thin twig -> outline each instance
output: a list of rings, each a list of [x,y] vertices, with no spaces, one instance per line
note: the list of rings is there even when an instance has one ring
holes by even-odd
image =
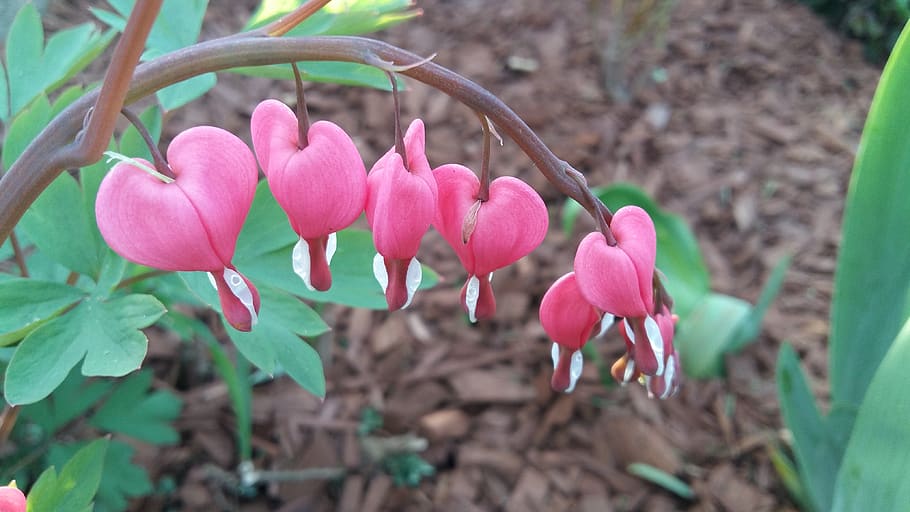
[[[298,122],[298,148],[303,149],[307,147],[308,143],[308,132],[310,124],[303,85],[299,69],[295,62],[290,63],[294,75],[297,100],[296,110]]]
[[[486,202],[489,198],[489,191],[491,179],[490,172],[490,164],[492,141],[492,137],[489,120],[486,115],[479,113],[481,123],[483,132],[483,143],[481,165],[481,169],[480,184],[477,197],[481,202]]]
[[[151,135],[140,118],[124,106],[121,110],[122,115],[127,118],[137,131],[146,144],[152,156],[155,167],[158,172],[172,179],[176,179],[176,176],[171,169],[154,140],[152,139]]]
[[[123,289],[145,280],[171,273],[170,271],[158,270],[154,270],[142,273],[123,280],[118,283],[115,289]]]
[[[19,243],[18,238],[13,230],[10,234],[10,240],[14,254],[15,261],[20,270],[21,277],[27,278],[30,275],[28,269],[24,253]]]
[[[323,7],[328,4],[331,0],[311,0],[278,20],[256,31],[253,31],[245,35],[279,37],[284,35],[305,20],[317,12]]]
[[[410,169],[409,165],[401,127],[400,116],[400,111],[399,92],[395,75],[390,71],[385,71],[391,85],[393,99],[394,119],[393,123],[394,125],[395,151],[400,155],[405,169]]]

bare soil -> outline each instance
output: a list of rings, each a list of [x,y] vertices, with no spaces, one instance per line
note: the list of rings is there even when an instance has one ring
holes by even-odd
[[[774,365],[780,342],[790,342],[799,350],[819,397],[825,397],[827,319],[843,203],[852,161],[879,71],[863,61],[860,46],[833,33],[804,6],[780,0],[682,0],[671,16],[665,48],[632,56],[639,73],[658,69],[665,81],[643,80],[626,105],[612,101],[602,88],[597,41],[604,36],[583,0],[420,0],[425,15],[379,36],[461,72],[500,96],[562,157],[584,171],[593,185],[627,181],[643,187],[666,208],[683,216],[694,229],[717,291],[754,301],[773,266],[783,255],[793,255],[792,269],[756,343],[726,359],[727,378],[709,381],[687,380],[677,398],[652,402],[639,386],[604,388],[591,364],[573,395],[554,394],[549,388],[549,343],[536,317],[539,300],[551,282],[571,268],[574,248],[591,224],[585,218],[571,238],[561,234],[558,212],[564,202],[511,141],[493,151],[493,173],[523,177],[541,193],[551,209],[551,232],[537,252],[496,275],[495,288],[500,310],[493,321],[470,326],[459,309],[458,294],[466,273],[437,233],[426,236],[420,257],[443,275],[446,282],[418,296],[412,308],[394,314],[331,306],[324,311],[333,332],[316,342],[326,361],[328,394],[322,403],[283,377],[254,388],[254,462],[258,469],[344,468],[344,478],[271,483],[257,488],[257,496],[238,496],[226,475],[235,470],[234,418],[224,384],[215,378],[203,348],[154,331],[149,363],[160,369],[158,383],[185,399],[181,445],[164,449],[141,447],[140,458],[155,478],[170,477],[178,484],[174,492],[136,503],[133,510],[354,511],[444,510],[461,511],[739,511],[796,510],[769,460],[769,447],[786,445],[775,394]],[[482,140],[474,113],[440,93],[413,83],[403,97],[403,119],[423,118],[428,128],[428,156],[433,166],[454,161],[477,168]],[[308,91],[311,117],[331,119],[352,132],[368,164],[391,146],[391,97],[385,92],[316,84]],[[170,136],[195,123],[216,124],[249,139],[249,113],[260,100],[273,96],[292,102],[292,84],[224,75],[216,90],[167,121]],[[423,455],[437,471],[415,488],[399,487],[375,463],[356,432],[365,407],[380,412],[384,425],[373,438],[413,434],[429,441]],[[696,496],[688,501],[626,472],[632,462],[644,462],[678,476],[692,487]],[[248,3],[213,2],[205,31],[214,35],[236,30]],[[616,358],[624,348],[615,332],[598,347],[607,362]],[[516,56],[537,65],[535,70],[509,64]]]

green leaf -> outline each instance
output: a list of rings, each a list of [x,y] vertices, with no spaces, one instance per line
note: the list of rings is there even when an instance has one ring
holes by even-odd
[[[376,309],[386,309],[387,305],[384,295],[372,272],[372,260],[376,253],[369,231],[354,229],[347,229],[337,233],[337,250],[330,266],[333,280],[332,287],[327,292],[312,291],[306,288],[302,281],[293,271],[291,263],[292,244],[275,251],[259,255],[239,255],[235,257],[235,262],[239,270],[255,283],[267,284],[305,298],[320,302],[332,302],[357,307]],[[438,281],[438,276],[430,267],[423,266],[424,274],[420,289],[432,288]]]
[[[96,297],[87,298],[66,314],[53,319],[31,332],[18,346],[6,370],[4,390],[7,401],[13,404],[28,404],[45,398],[63,381],[71,369],[84,358],[82,373],[87,376],[121,376],[138,369],[147,351],[147,336],[139,330],[152,324],[166,311],[157,299],[148,295],[130,295],[105,302]]]
[[[778,392],[784,423],[793,435],[793,447],[806,493],[815,511],[829,511],[836,477],[843,450],[843,443],[833,434],[828,422],[824,421],[820,414],[802,371],[796,354],[790,346],[785,344],[780,349],[776,368]]]
[[[760,332],[763,319],[769,307],[778,294],[792,259],[788,256],[781,259],[775,266],[768,280],[765,284],[755,307],[750,310],[748,315],[742,320],[730,338],[725,350],[729,352],[739,350],[758,336]]]
[[[727,350],[740,324],[749,317],[751,307],[749,303],[740,299],[722,294],[711,293],[704,296],[684,320],[680,320],[679,328],[674,338],[674,343],[680,354],[685,374],[697,378],[709,378],[724,375],[723,356]]]
[[[153,375],[151,371],[140,371],[118,383],[114,390],[107,398],[104,403],[91,418],[90,423],[97,428],[126,435],[155,445],[174,444],[179,441],[179,435],[171,424],[180,414],[182,402],[178,397],[166,391],[156,391],[150,392]]]
[[[266,253],[284,248],[297,242],[298,236],[292,229],[285,213],[274,198],[265,179],[258,183],[253,202],[236,243],[235,260],[240,261],[254,259]]]
[[[805,488],[802,483],[798,472],[792,460],[776,445],[768,446],[768,454],[773,466],[785,487],[801,509],[807,511],[811,510]]]
[[[86,23],[60,31],[53,35],[44,47],[44,33],[37,9],[30,2],[19,11],[8,35],[6,49],[7,79],[9,83],[9,110],[4,109],[2,120],[14,115],[40,95],[54,90],[87,66],[110,43],[114,34],[110,32],[102,34],[91,24]]]
[[[81,85],[74,85],[67,88],[59,94],[53,102],[49,118],[54,118],[66,108],[85,93],[85,88]]]
[[[58,476],[54,467],[50,467],[43,472],[28,494],[27,512],[69,512],[86,510],[90,506],[99,486],[106,453],[109,441],[105,439],[100,439],[90,443],[78,451],[66,464]]]
[[[689,500],[694,499],[695,494],[691,487],[673,475],[653,466],[642,463],[634,463],[627,466],[627,471],[632,474],[657,485],[671,492],[684,499]]]
[[[110,391],[112,383],[108,381],[86,379],[77,370],[73,369],[62,383],[48,398],[23,407],[22,415],[30,421],[40,426],[48,437],[54,436],[59,429],[84,414]]]
[[[2,163],[4,169],[9,169],[27,147],[51,119],[51,106],[46,96],[41,96],[14,118],[3,141]]]
[[[831,391],[834,401],[858,406],[866,394],[866,388],[910,311],[907,291],[910,287],[910,266],[906,263],[910,250],[910,161],[910,145],[907,141],[907,127],[910,122],[910,23],[907,23],[884,70],[872,103],[858,150],[846,201],[842,239],[835,277],[835,290],[832,303],[829,348]]]
[[[659,208],[655,202],[640,188],[629,184],[617,184],[609,187],[593,189],[595,193],[613,212],[626,205],[636,205],[644,209],[651,217],[654,223],[657,236],[657,256],[656,265],[665,275],[664,285],[674,300],[674,311],[682,318],[686,317],[709,290],[710,279],[695,237],[682,218]],[[563,230],[570,235],[578,215],[582,210],[579,204],[569,199],[563,207]]]
[[[0,346],[6,346],[19,340],[50,319],[58,315],[85,295],[81,290],[61,283],[47,282],[31,279],[12,279],[0,283]]]
[[[907,428],[910,423],[910,396],[905,392],[907,380],[907,369],[910,364],[910,321],[908,319],[892,344],[871,381],[856,418],[852,434],[846,448],[834,488],[833,512],[844,512],[862,510],[873,510],[877,512],[898,512],[905,511],[910,500],[910,480],[906,479],[910,471],[910,444],[907,440]]]
[[[93,510],[95,512],[119,512],[127,509],[127,499],[131,497],[137,497],[149,494],[154,490],[145,469],[136,465],[131,460],[135,451],[130,445],[115,440],[110,442],[104,460],[100,483],[98,489]],[[47,459],[52,464],[58,464],[69,459],[78,450],[87,443],[78,442],[69,444],[53,444],[49,451]]]
[[[356,35],[381,30],[415,17],[421,13],[418,9],[413,9],[413,2],[409,0],[349,0],[345,2],[337,2],[326,6],[289,32],[288,36],[313,35]],[[256,28],[271,22],[290,12],[302,4],[302,0],[263,0],[248,22],[244,30]]]
[[[372,66],[346,62],[323,61],[319,62],[312,61],[298,62],[302,79],[309,82],[335,83],[345,85],[368,87],[388,91],[392,89],[388,76],[382,71]],[[254,76],[282,80],[293,79],[293,74],[289,65],[265,65],[267,66],[230,68],[228,71],[248,76]],[[404,89],[405,83],[399,77],[395,77],[400,89]]]
[[[95,234],[93,218],[89,216],[79,184],[69,173],[63,172],[45,190],[30,207],[20,222],[20,228],[38,248],[53,260],[74,271],[93,277],[98,277],[106,247],[99,242]]]
[[[169,111],[180,107],[200,97],[216,85],[217,81],[215,73],[207,73],[196,76],[159,90],[156,94],[161,105],[164,110]]]

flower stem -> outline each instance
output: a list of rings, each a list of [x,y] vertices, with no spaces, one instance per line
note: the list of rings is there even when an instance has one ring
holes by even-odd
[[[395,150],[401,157],[405,169],[409,170],[409,166],[401,127],[400,112],[399,91],[397,85],[397,81],[394,73],[386,70],[386,74],[390,80],[393,98]]]
[[[294,75],[297,100],[296,110],[298,123],[298,148],[302,150],[308,146],[308,132],[310,124],[303,85],[299,69],[295,62],[290,62]]]
[[[483,131],[483,143],[481,167],[480,185],[476,199],[482,202],[486,202],[489,198],[489,191],[491,179],[490,172],[490,162],[492,141],[492,137],[489,119],[483,114],[479,114]]]
[[[172,180],[177,178],[161,153],[157,145],[151,136],[141,119],[128,109],[124,107],[121,110],[122,115],[127,118],[137,131],[146,144],[152,156],[155,167],[159,174],[166,176]]]
[[[10,240],[14,254],[15,260],[20,269],[21,277],[26,278],[30,276],[27,266],[24,253],[19,243],[18,238],[13,230],[10,234]]]

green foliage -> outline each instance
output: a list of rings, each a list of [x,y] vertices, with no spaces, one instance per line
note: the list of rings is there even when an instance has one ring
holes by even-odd
[[[112,31],[102,34],[91,24],[82,24],[56,33],[46,41],[38,10],[31,3],[27,3],[19,11],[11,26],[6,41],[5,68],[0,70],[0,121],[6,122],[42,94],[55,90],[85,67],[107,47],[114,35]]]
[[[174,444],[179,440],[178,434],[170,424],[179,414],[182,404],[181,400],[170,393],[162,391],[151,391],[151,387],[153,375],[151,371],[140,371],[121,381],[107,397],[104,403],[93,414],[90,423],[97,428],[110,432],[117,432],[155,445]]]
[[[388,456],[383,461],[383,465],[386,471],[392,478],[394,483],[398,486],[417,487],[423,478],[432,476],[435,472],[435,468],[416,453],[401,453]]]
[[[654,222],[657,238],[657,266],[666,278],[662,282],[674,300],[674,312],[680,317],[674,342],[681,355],[685,373],[691,377],[704,378],[720,376],[724,371],[723,358],[724,354],[739,350],[758,336],[762,320],[771,302],[778,293],[790,261],[787,257],[776,266],[764,288],[757,306],[753,307],[747,302],[737,298],[711,292],[709,275],[694,235],[681,217],[663,210],[642,190],[630,184],[617,184],[607,187],[595,188],[594,193],[609,207],[615,211],[623,206],[636,205],[646,210]],[[582,208],[576,201],[568,200],[563,209],[563,231],[570,235]]]
[[[910,458],[910,447],[903,434],[910,419],[910,402],[904,392],[905,370],[910,360],[910,328],[906,327],[910,310],[910,269],[905,262],[910,250],[910,206],[905,199],[910,192],[910,147],[906,142],[906,127],[910,117],[910,24],[906,26],[884,70],[867,119],[848,191],[832,308],[829,352],[830,410],[824,418],[817,408],[794,353],[786,346],[781,349],[778,365],[778,382],[784,421],[792,433],[800,476],[813,510],[903,510],[910,499],[910,488],[904,480]]]
[[[832,25],[849,35],[865,42],[867,55],[878,62],[886,58],[897,40],[902,28],[910,16],[910,2],[906,0],[800,0],[827,19]]]
[[[361,418],[357,428],[358,435],[365,436],[383,427],[383,418],[380,412],[371,407],[365,407],[361,413]]]
[[[104,460],[109,441],[105,439],[99,439],[88,444],[74,455],[58,474],[53,466],[44,471],[30,491],[28,497],[28,512],[88,512],[93,509],[92,502],[100,483]]]
[[[84,296],[83,292],[71,286],[54,282],[48,282],[31,279],[11,279],[0,283],[0,346],[5,346],[19,341],[32,331],[50,319],[57,316]]]
[[[627,466],[627,471],[632,474],[657,485],[671,492],[684,499],[690,500],[694,499],[695,494],[691,487],[673,475],[653,466],[642,463],[634,463]]]

